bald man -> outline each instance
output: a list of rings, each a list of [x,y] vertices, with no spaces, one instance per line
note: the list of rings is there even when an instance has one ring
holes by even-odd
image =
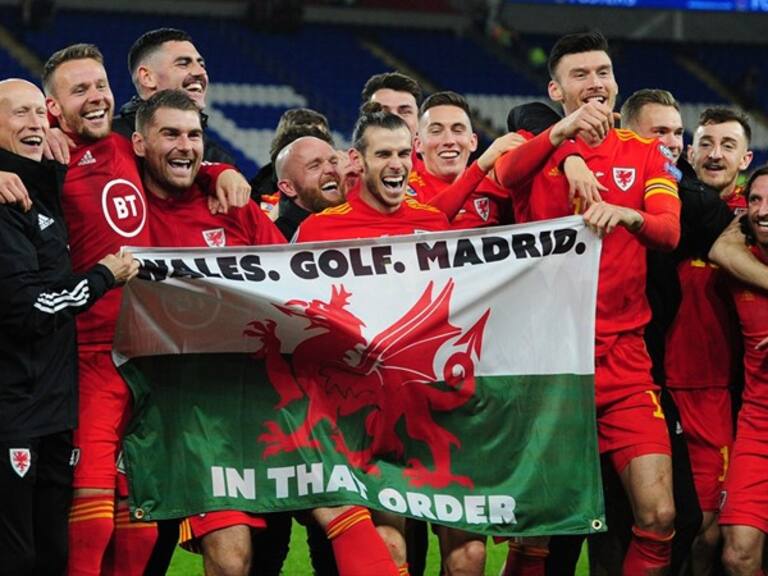
[[[44,95],[35,85],[23,80],[10,79],[0,82],[0,170],[17,174],[30,194],[31,209],[25,212],[20,205],[0,205],[0,333],[0,371],[3,375],[0,398],[0,556],[0,574],[63,574],[67,561],[67,522],[72,493],[72,472],[78,456],[71,443],[77,415],[76,337],[74,315],[85,310],[112,287],[134,276],[139,268],[130,255],[108,255],[86,272],[73,274],[67,246],[67,234],[59,199],[66,166],[42,160],[48,122]]]
[[[342,203],[346,200],[346,188],[341,172],[340,161],[337,151],[326,142],[316,137],[308,136],[299,138],[281,150],[276,159],[275,166],[279,192],[291,202],[285,206],[281,204],[280,214],[275,223],[286,238],[290,240],[301,222],[311,214]]]

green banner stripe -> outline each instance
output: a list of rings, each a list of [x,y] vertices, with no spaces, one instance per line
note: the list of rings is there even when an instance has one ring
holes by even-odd
[[[386,398],[358,397],[355,388],[339,392],[336,410],[304,397],[277,410],[279,397],[267,379],[263,362],[243,354],[207,355],[194,354],[135,358],[120,367],[136,398],[134,418],[124,443],[134,515],[151,521],[222,509],[269,512],[353,503],[393,511],[479,533],[502,535],[580,534],[605,529],[597,453],[592,376],[562,375],[551,376],[477,377],[475,394],[463,396],[445,382],[406,385]],[[289,442],[288,431],[303,429],[309,411],[325,410],[331,417],[320,420],[300,442]]]

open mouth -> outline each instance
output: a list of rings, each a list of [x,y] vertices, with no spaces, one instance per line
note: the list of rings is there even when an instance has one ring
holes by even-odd
[[[603,95],[593,95],[595,96],[590,96],[584,99],[585,104],[586,103],[593,102],[598,102],[604,105],[607,101],[607,97]]]
[[[194,162],[190,159],[169,159],[168,163],[174,173],[187,175],[191,170]]]
[[[42,137],[40,136],[31,135],[20,139],[21,143],[28,146],[37,147],[42,145],[43,141]]]
[[[706,170],[714,172],[717,172],[725,170],[725,166],[721,165],[722,164],[716,163],[706,162],[703,166]]]
[[[83,114],[82,117],[88,120],[95,121],[103,119],[107,116],[107,108],[102,108],[104,109],[92,110]]]
[[[438,156],[442,159],[447,160],[452,160],[457,159],[460,155],[460,151],[456,150],[446,150],[439,153],[438,152]]]
[[[394,192],[399,192],[402,188],[404,184],[405,180],[405,176],[386,176],[382,178],[382,182],[387,189]]]
[[[333,179],[321,184],[320,188],[323,193],[327,195],[338,194],[340,185],[338,180]]]
[[[205,89],[205,84],[203,81],[195,79],[184,83],[183,88],[187,91],[196,94],[200,94],[204,93]]]

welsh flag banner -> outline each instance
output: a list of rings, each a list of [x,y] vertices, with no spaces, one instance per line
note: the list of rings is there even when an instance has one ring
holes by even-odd
[[[135,396],[134,417],[123,445],[134,517],[147,520],[167,519],[222,509],[269,512],[353,503],[489,535],[574,534],[605,530],[595,424],[593,338],[600,241],[573,217],[529,225],[328,243],[201,250],[135,249],[142,266],[140,278],[126,286],[113,356]]]

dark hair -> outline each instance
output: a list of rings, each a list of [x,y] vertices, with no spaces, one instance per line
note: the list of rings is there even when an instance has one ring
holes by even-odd
[[[312,124],[299,124],[290,126],[275,134],[270,146],[270,160],[274,166],[277,156],[287,146],[296,140],[303,137],[314,137],[324,141],[333,147],[335,146],[330,133]]]
[[[404,120],[398,116],[387,112],[381,112],[366,113],[362,114],[358,119],[355,125],[352,138],[353,142],[353,147],[362,154],[365,154],[368,144],[365,134],[368,129],[376,127],[394,131],[403,128],[408,130],[408,127]]]
[[[319,112],[308,108],[293,108],[284,112],[281,116],[275,131],[278,133],[294,126],[301,125],[309,125],[320,126],[327,131],[329,131],[329,124],[326,116]]]
[[[743,190],[744,196],[748,203],[750,193],[755,181],[760,177],[764,176],[768,176],[768,164],[758,167],[749,177]],[[749,224],[748,216],[745,214],[740,218],[741,230],[745,234],[748,244],[755,244],[756,240]]]
[[[550,77],[554,80],[557,66],[563,57],[567,55],[593,51],[601,51],[609,53],[608,42],[601,32],[594,30],[595,31],[584,32],[571,34],[561,37],[552,48],[550,52],[547,64]]]
[[[381,89],[389,89],[400,92],[407,92],[413,95],[418,105],[422,97],[422,90],[418,83],[410,77],[404,74],[397,72],[390,72],[388,73],[381,73],[370,77],[363,87],[361,94],[361,103],[365,103],[369,101],[375,92]]]
[[[627,98],[622,106],[621,111],[622,122],[625,126],[637,120],[643,107],[650,104],[655,104],[663,106],[672,107],[679,112],[680,108],[679,104],[671,92],[661,89],[642,89],[635,92]]]
[[[698,126],[713,125],[729,122],[737,122],[742,126],[746,139],[747,145],[750,145],[752,133],[748,117],[744,113],[730,108],[722,107],[713,107],[705,109],[700,115],[699,118]]]
[[[467,100],[461,95],[452,91],[437,92],[432,94],[423,101],[419,110],[419,116],[423,116],[424,113],[431,108],[439,106],[452,106],[457,107],[463,110],[471,120],[471,111]]]
[[[516,106],[510,109],[507,118],[507,127],[509,132],[516,132],[522,130],[537,135],[562,119],[561,115],[546,104],[542,102],[531,102]]]
[[[78,43],[59,50],[50,56],[44,65],[42,76],[42,83],[46,94],[53,94],[53,75],[59,66],[67,62],[75,60],[90,59],[94,60],[103,65],[104,63],[104,58],[98,47],[92,44]]]
[[[165,43],[171,41],[185,41],[192,42],[191,36],[184,31],[173,28],[160,28],[143,33],[134,43],[131,47],[128,54],[128,69],[133,79],[140,64],[147,59],[147,57],[159,49]]]
[[[156,111],[162,108],[166,108],[184,111],[195,111],[199,116],[200,110],[194,102],[184,90],[172,89],[174,90],[163,90],[154,94],[148,99],[142,102],[138,109],[136,114],[135,127],[136,131],[144,134],[144,129],[153,121]]]

